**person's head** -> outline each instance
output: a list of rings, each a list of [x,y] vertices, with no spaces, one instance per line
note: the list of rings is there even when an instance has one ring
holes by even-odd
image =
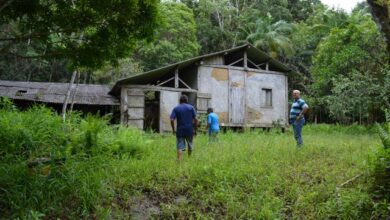
[[[209,114],[213,112],[213,108],[208,108],[207,110],[207,114]]]
[[[298,90],[293,90],[292,95],[293,98],[295,99],[299,99],[300,97],[300,91]]]
[[[188,103],[188,97],[185,95],[181,95],[180,100],[179,99],[180,104],[184,103]]]

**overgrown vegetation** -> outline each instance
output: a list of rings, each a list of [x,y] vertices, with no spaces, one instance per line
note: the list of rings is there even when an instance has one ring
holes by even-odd
[[[11,102],[6,100],[1,103],[0,118],[0,141],[1,145],[0,154],[0,208],[3,218],[16,217],[31,217],[37,214],[42,214],[47,217],[87,217],[99,211],[99,206],[103,205],[106,196],[110,197],[112,193],[107,181],[111,176],[112,162],[121,159],[126,160],[130,158],[139,159],[147,154],[148,146],[146,146],[140,131],[121,127],[110,127],[107,119],[94,117],[90,115],[85,118],[73,114],[72,120],[64,124],[60,117],[53,111],[42,106],[35,106],[27,111],[21,112],[14,108]]]
[[[378,133],[380,138],[382,142],[383,148],[380,148],[378,152],[374,176],[375,176],[375,183],[373,186],[374,195],[376,200],[383,200],[390,201],[390,111],[385,111],[386,118],[386,122],[382,126],[377,124]]]
[[[2,102],[0,113],[0,140],[2,147],[0,151],[0,212],[3,219],[16,218],[112,218],[116,219],[133,218],[249,218],[264,219],[287,218],[322,219],[334,218],[351,219],[381,219],[388,215],[389,200],[382,197],[372,197],[371,190],[375,181],[376,153],[382,146],[373,131],[357,125],[352,127],[325,125],[308,126],[304,128],[305,147],[298,151],[295,147],[291,133],[282,134],[276,131],[265,132],[258,130],[240,133],[228,131],[220,136],[220,143],[207,145],[207,136],[201,134],[196,137],[194,155],[190,158],[184,158],[183,164],[177,164],[175,157],[174,137],[170,135],[146,134],[134,129],[107,125],[107,119],[90,116],[83,118],[74,114],[67,123],[62,123],[59,116],[47,108],[36,106],[23,113],[14,108],[10,102]],[[342,187],[336,192],[336,187],[360,173],[361,177]]]

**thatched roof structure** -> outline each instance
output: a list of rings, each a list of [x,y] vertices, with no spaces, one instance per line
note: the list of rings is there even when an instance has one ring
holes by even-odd
[[[7,81],[0,80],[0,97],[6,97],[17,100],[25,100],[48,103],[63,103],[70,84],[66,83],[58,83],[36,82]],[[112,96],[107,93],[111,90],[107,85],[101,85],[79,84],[78,87],[75,83],[72,87],[70,99],[71,101],[74,96],[74,104],[95,105],[119,105],[119,100]]]

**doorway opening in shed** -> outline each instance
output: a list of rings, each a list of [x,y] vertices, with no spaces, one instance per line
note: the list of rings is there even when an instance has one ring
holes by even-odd
[[[186,95],[188,98],[188,104],[192,105],[192,106],[196,107],[196,100],[197,96],[196,98],[196,93],[190,92],[182,92],[181,95]]]
[[[158,91],[146,91],[145,94],[145,101],[144,122],[144,129],[147,131],[155,132],[159,132],[159,128],[160,104],[160,92]]]

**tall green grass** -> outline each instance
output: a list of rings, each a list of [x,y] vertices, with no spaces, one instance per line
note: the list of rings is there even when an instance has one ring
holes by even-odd
[[[0,212],[0,217],[9,218],[27,218],[40,216],[49,217],[71,217],[76,218],[89,217],[98,210],[105,197],[111,195],[107,180],[112,169],[111,162],[120,159],[140,159],[142,155],[147,155],[147,149],[142,147],[144,143],[142,134],[138,130],[121,127],[112,127],[108,125],[108,119],[100,118],[90,115],[84,118],[74,114],[71,121],[63,123],[60,117],[53,111],[42,106],[35,106],[27,111],[21,112],[12,107],[12,103],[3,103],[0,112]]]
[[[266,132],[258,130],[240,133],[229,131],[219,135],[219,143],[208,144],[207,136],[200,134],[194,139],[195,148],[191,158],[185,157],[181,164],[176,161],[175,137],[171,135],[146,134],[134,129],[108,125],[107,119],[90,116],[83,118],[76,114],[67,123],[62,123],[60,117],[51,110],[37,106],[23,113],[4,103],[0,113],[0,139],[2,147],[0,151],[0,218],[53,219],[57,218],[76,219],[80,218],[93,219],[161,218],[240,219],[380,219],[387,215],[389,201],[380,198],[374,199],[371,190],[375,180],[373,174],[376,164],[376,154],[381,147],[378,137],[360,126],[349,127],[322,125],[305,126],[303,135],[305,146],[297,150],[290,130],[282,135],[276,131]],[[28,167],[30,163],[38,158],[51,158],[50,162]],[[339,185],[358,175],[361,177],[341,187]]]

